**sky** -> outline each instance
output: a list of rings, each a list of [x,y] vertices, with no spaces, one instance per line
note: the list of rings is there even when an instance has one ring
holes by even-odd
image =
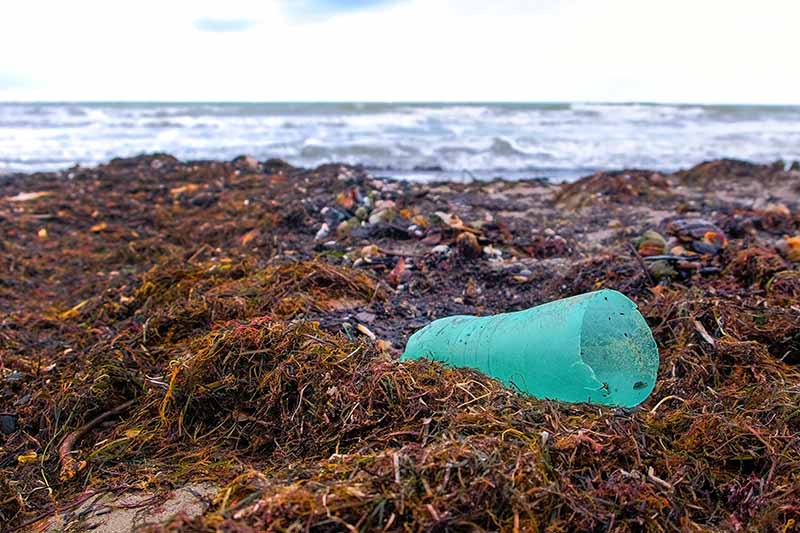
[[[800,104],[800,69],[798,31],[800,0],[433,0],[206,0],[184,1],[148,0],[28,0],[0,3],[0,101],[64,100],[103,101],[630,101],[708,103]]]

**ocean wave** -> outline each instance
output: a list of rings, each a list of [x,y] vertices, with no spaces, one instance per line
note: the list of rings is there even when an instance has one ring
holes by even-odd
[[[800,160],[800,107],[714,106],[633,104],[230,104],[0,104],[0,163],[13,170],[38,170],[64,168],[76,163],[93,164],[117,157],[156,151],[170,152],[182,159],[232,158],[245,152],[261,159],[278,157],[302,166],[341,161],[404,173],[422,169],[440,169],[444,172],[482,175],[546,173],[583,175],[588,170],[635,167],[670,170],[689,166],[707,158],[736,157],[765,162],[777,159]]]

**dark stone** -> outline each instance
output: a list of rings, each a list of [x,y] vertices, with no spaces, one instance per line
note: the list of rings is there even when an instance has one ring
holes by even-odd
[[[5,435],[9,435],[13,433],[18,430],[17,420],[17,416],[9,414],[0,414],[0,433]]]
[[[721,246],[713,243],[709,243],[702,241],[695,241],[691,243],[691,248],[696,252],[702,254],[715,255],[721,251]]]
[[[346,211],[345,211],[337,207],[330,207],[324,214],[324,219],[326,223],[328,223],[331,228],[335,228],[343,221],[351,217]]]
[[[351,237],[370,240],[386,238],[388,239],[407,240],[411,238],[411,236],[406,228],[398,225],[387,223],[379,223],[374,225],[362,226],[355,229],[351,232]]]
[[[188,200],[188,204],[195,207],[208,208],[214,206],[219,200],[217,193],[205,192],[204,193],[200,193],[192,197]]]

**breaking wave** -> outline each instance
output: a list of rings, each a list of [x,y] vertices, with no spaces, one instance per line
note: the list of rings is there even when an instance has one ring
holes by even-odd
[[[597,170],[628,167],[645,167],[668,170],[689,166],[710,158],[733,157],[760,162],[800,159],[800,107],[568,103],[538,104],[297,104],[196,103],[130,104],[22,103],[0,105],[0,169],[24,171],[61,169],[77,164],[88,165],[123,156],[156,151],[169,152],[183,159],[232,158],[245,152],[262,159],[279,157],[301,167],[336,161],[361,164],[399,178],[418,171],[513,177],[573,177]]]

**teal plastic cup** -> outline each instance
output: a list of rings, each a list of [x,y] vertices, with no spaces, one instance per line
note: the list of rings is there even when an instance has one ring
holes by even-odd
[[[425,358],[456,367],[468,367],[478,370],[536,398],[578,403],[584,402],[614,406],[633,407],[644,401],[654,389],[659,363],[659,354],[651,330],[633,302],[621,293],[611,290],[601,290],[548,303],[527,310],[484,317],[454,316],[437,320],[411,335],[401,360]]]

